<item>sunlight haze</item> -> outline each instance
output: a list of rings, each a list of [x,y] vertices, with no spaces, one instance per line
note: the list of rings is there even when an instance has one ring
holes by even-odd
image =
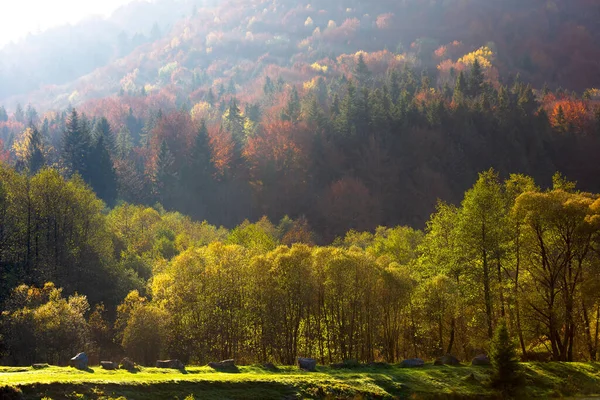
[[[0,47],[12,41],[17,41],[30,33],[36,33],[57,26],[70,23],[76,23],[91,15],[108,15],[122,5],[132,2],[134,0],[56,0],[52,1],[44,0],[20,0],[3,6],[3,11],[0,15]]]

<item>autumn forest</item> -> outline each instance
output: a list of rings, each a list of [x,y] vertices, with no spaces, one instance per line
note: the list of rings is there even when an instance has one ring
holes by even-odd
[[[519,359],[526,361],[597,361],[600,350],[600,69],[599,5],[592,1],[445,1],[305,1],[272,0],[182,1],[172,10],[162,1],[126,5],[105,22],[85,22],[28,38],[0,49],[0,246],[0,365],[29,365],[38,361],[61,365],[82,350],[94,361],[127,356],[144,366],[163,358],[175,358],[194,365],[231,358],[242,364],[265,362],[290,365],[299,357],[312,357],[322,365],[349,360],[395,363],[415,357],[431,360],[449,353],[465,361],[488,351],[495,329],[505,323]],[[98,28],[115,35],[78,35]],[[57,36],[73,47],[55,45]]]

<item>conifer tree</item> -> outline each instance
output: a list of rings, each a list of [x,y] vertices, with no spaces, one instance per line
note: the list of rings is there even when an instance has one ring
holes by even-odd
[[[97,142],[101,137],[103,141],[103,144],[107,149],[112,156],[116,148],[116,144],[114,136],[110,125],[108,121],[104,116],[95,124],[94,131],[94,138]]]
[[[492,386],[502,391],[503,395],[507,397],[511,396],[520,383],[519,365],[516,355],[515,346],[510,337],[505,320],[501,320],[496,329],[491,343],[490,354],[490,358],[494,372],[491,378]]]
[[[453,97],[453,101],[457,103],[461,103],[464,99],[464,98],[467,88],[466,80],[463,71],[460,71],[460,72],[456,80]]]
[[[25,131],[24,147],[25,145],[25,167],[29,175],[33,176],[45,165],[45,158],[43,152],[43,142],[42,137],[39,131],[35,126],[32,126]]]
[[[0,106],[0,122],[4,122],[8,121],[8,115],[4,106]]]
[[[107,136],[99,135],[96,139],[90,153],[90,169],[89,173],[90,183],[96,194],[110,206],[115,204],[117,193],[117,178],[115,169],[111,158],[109,149],[106,140]]]
[[[482,68],[479,61],[476,57],[470,69],[468,84],[469,93],[471,96],[475,96],[479,95],[484,83],[484,76]]]
[[[175,185],[177,174],[174,168],[175,160],[173,155],[169,149],[167,143],[163,140],[157,157],[152,178],[153,178],[154,190],[156,196],[159,202],[164,206],[169,206],[169,200],[172,193],[172,189]]]
[[[362,53],[360,53],[358,59],[357,63],[354,70],[354,77],[358,83],[359,86],[364,86],[370,84],[371,74],[365,61]]]
[[[90,149],[90,143],[89,132],[87,128],[87,124],[84,118],[80,118],[76,110],[72,110],[71,114],[66,123],[63,135],[63,148],[62,157],[66,166],[70,174],[79,173],[87,182],[88,174],[88,161]]]
[[[16,109],[14,115],[15,120],[18,122],[24,123],[25,121],[25,115],[22,107],[21,104],[17,104]]]

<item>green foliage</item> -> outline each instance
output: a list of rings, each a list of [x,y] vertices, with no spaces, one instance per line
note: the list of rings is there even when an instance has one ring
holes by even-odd
[[[506,320],[501,320],[495,331],[490,347],[490,358],[494,372],[491,378],[491,382],[494,387],[501,390],[503,394],[507,396],[513,394],[521,381],[520,370],[519,364],[516,356],[515,345],[509,336],[509,332],[507,327]]]

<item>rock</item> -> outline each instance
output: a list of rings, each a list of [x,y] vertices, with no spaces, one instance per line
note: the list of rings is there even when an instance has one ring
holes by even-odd
[[[266,363],[261,366],[266,370],[274,372],[279,371],[279,368],[272,363]]]
[[[311,372],[315,372],[317,363],[315,359],[309,358],[298,358],[298,364],[300,369],[305,370]]]
[[[131,360],[128,358],[123,358],[120,363],[119,368],[122,369],[126,370],[131,371],[135,370],[135,363]]]
[[[32,365],[32,368],[37,370],[40,369],[44,369],[49,367],[50,366],[46,363],[37,363]]]
[[[88,369],[88,365],[89,361],[88,357],[85,353],[81,352],[83,353],[78,353],[77,355],[70,359],[69,365],[72,367],[82,370]]]
[[[156,367],[159,368],[167,368],[183,370],[185,367],[183,363],[179,360],[175,359],[176,360],[158,360],[156,363]]]
[[[491,365],[490,359],[489,359],[487,355],[483,354],[481,354],[472,359],[472,363],[470,363],[474,366],[487,366]]]
[[[477,383],[479,382],[473,373],[472,373],[467,376],[461,379],[465,382],[470,383]]]
[[[101,361],[101,367],[106,370],[116,370],[118,367],[119,366],[115,363],[111,361]]]
[[[460,365],[460,361],[455,357],[449,354],[446,354],[446,355],[439,358],[434,362],[434,365],[450,365],[455,366]]]
[[[423,367],[425,364],[424,360],[423,360],[419,358],[414,358],[412,359],[407,359],[402,361],[399,367],[408,368]]]
[[[230,360],[225,360],[218,362],[211,362],[207,365],[215,370],[224,371],[237,371],[237,368],[233,359],[228,359]]]

